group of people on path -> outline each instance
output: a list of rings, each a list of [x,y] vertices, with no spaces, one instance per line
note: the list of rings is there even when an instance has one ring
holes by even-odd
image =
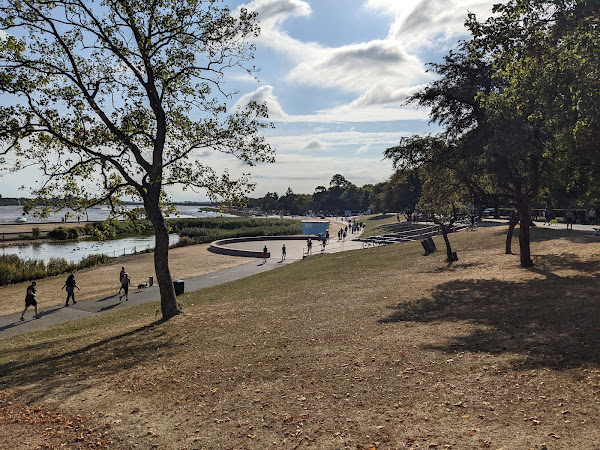
[[[268,257],[269,259],[270,254],[269,254],[267,246],[265,245],[263,249],[263,264],[266,264]],[[287,255],[287,251],[285,243],[282,246],[282,252],[281,261],[283,261],[285,260]]]
[[[24,315],[27,310],[32,305],[34,309],[34,318],[37,319],[41,316],[38,313],[36,296],[37,292],[36,286],[38,282],[32,281],[31,285],[27,286],[25,301],[25,307],[21,315],[19,320],[22,321],[24,320]],[[69,306],[69,300],[72,299],[72,304],[76,304],[75,295],[74,291],[76,287],[79,291],[80,290],[75,281],[75,277],[73,273],[71,273],[66,280],[65,283],[61,289],[66,289],[67,295],[66,301],[64,306],[67,307]]]
[[[37,319],[41,316],[38,313],[36,296],[37,292],[36,285],[37,285],[36,281],[32,281],[32,283],[27,287],[25,301],[25,307],[19,319],[21,321],[25,320],[24,315],[30,306],[34,308],[34,318]],[[66,289],[67,295],[64,307],[69,307],[69,300],[71,300],[73,305],[77,303],[75,299],[75,289],[81,290],[76,283],[74,274],[72,272],[66,280],[65,283],[61,289]],[[120,280],[119,299],[121,302],[123,295],[128,302],[128,293],[131,280],[128,273],[125,271],[125,267],[122,267],[119,278]],[[120,294],[122,290],[124,294]]]
[[[566,210],[564,217],[566,225],[566,229],[573,229],[573,224],[579,221],[584,224],[597,225],[597,219],[596,221],[597,214],[595,208],[583,211],[579,209],[577,212],[573,209]],[[544,225],[552,225],[552,220],[555,219],[555,215],[546,207],[541,213],[544,220]],[[532,216],[537,215],[532,212]],[[553,223],[558,223],[556,219]]]

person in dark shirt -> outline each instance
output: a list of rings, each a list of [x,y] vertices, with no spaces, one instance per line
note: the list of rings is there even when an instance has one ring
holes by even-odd
[[[37,307],[37,302],[35,298],[36,294],[36,281],[33,281],[31,285],[27,288],[25,300],[25,307],[20,318],[22,322],[24,319],[24,315],[29,306],[33,306],[34,308],[35,314],[34,318],[38,319],[39,317]]]
[[[128,291],[131,280],[127,272],[126,274],[126,271],[123,275],[122,279],[121,286],[124,292],[124,293],[119,296],[120,301],[121,301],[123,296],[125,296],[127,302],[128,300]]]
[[[66,286],[67,296],[65,306],[66,307],[68,306],[69,302],[69,298],[72,298],[73,304],[77,303],[74,296],[74,290],[76,287],[79,291],[80,289],[76,284],[74,276],[74,274],[70,274],[66,281],[64,286],[62,287],[65,288]]]

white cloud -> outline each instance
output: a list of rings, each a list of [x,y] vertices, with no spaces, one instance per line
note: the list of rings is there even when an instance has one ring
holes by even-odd
[[[366,85],[387,85],[392,89],[398,89],[401,85],[408,84],[428,78],[422,61],[416,56],[406,51],[398,41],[391,39],[364,42],[337,47],[327,47],[311,42],[305,42],[292,38],[281,28],[286,19],[296,16],[309,16],[311,12],[310,5],[302,0],[256,0],[244,6],[250,10],[258,12],[261,29],[260,45],[270,47],[288,59],[292,66],[284,80],[290,83],[332,88],[348,92],[361,93]]]
[[[312,51],[309,58],[304,57],[288,74],[286,79],[290,82],[322,87],[336,88],[340,90],[359,93],[364,91],[365,87],[375,84],[393,87],[423,79],[426,75],[423,62],[417,57],[406,53],[396,42],[375,40],[365,43],[354,44],[336,48],[322,48]]]
[[[364,144],[366,145],[362,145],[356,152],[357,155],[363,154],[367,153],[370,149],[371,148],[371,144]]]
[[[311,114],[290,115],[284,111],[275,94],[273,86],[264,85],[252,92],[242,95],[234,105],[234,108],[243,107],[251,101],[255,101],[261,104],[266,101],[269,111],[269,119],[275,122],[302,122],[313,123],[320,122],[324,123],[341,122],[369,122],[403,120],[428,120],[427,111],[411,107],[402,106],[401,102],[405,100],[406,96],[414,92],[416,88],[406,88],[393,91],[381,86],[371,89],[349,104],[339,106],[324,110],[318,110]]]
[[[433,46],[440,42],[447,42],[465,34],[464,22],[469,12],[475,13],[480,21],[491,15],[491,9],[494,2],[487,0],[405,0],[401,2],[396,0],[367,0],[366,6],[394,16],[394,23],[390,28],[388,38],[401,43],[405,46],[415,48]]]
[[[310,134],[300,134],[268,137],[268,142],[278,149],[278,154],[296,153],[306,148],[305,142],[317,142],[327,149],[329,154],[337,152],[344,152],[357,146],[367,146],[371,149],[376,148],[380,148],[381,152],[386,148],[397,144],[400,138],[412,134],[407,131],[400,130],[397,132],[367,132],[351,131],[314,133]]]
[[[281,23],[286,19],[293,16],[309,16],[311,12],[310,4],[303,0],[254,0],[250,3],[244,6],[249,10],[258,13],[258,18],[261,24],[270,23]]]
[[[273,87],[269,85],[264,85],[250,93],[245,94],[234,104],[233,109],[243,107],[249,103],[254,101],[260,104],[266,103],[268,108],[270,120],[279,121],[288,121],[288,115],[283,110],[277,98],[273,92]]]
[[[409,96],[422,89],[425,86],[414,86],[404,87],[397,89],[391,89],[389,86],[378,84],[364,92],[355,100],[351,104],[351,106],[358,107],[367,107],[375,105],[381,105],[397,103],[403,103]]]
[[[326,148],[327,146],[318,140],[316,139],[312,139],[304,148],[304,150],[313,151],[321,150]]]

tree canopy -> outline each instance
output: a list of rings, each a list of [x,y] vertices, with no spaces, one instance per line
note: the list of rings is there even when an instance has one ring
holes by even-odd
[[[216,0],[85,1],[81,0],[63,1],[5,0],[0,5],[0,27],[6,34],[0,41],[0,92],[5,100],[0,110],[0,142],[2,154],[14,156],[16,171],[30,164],[37,164],[45,175],[34,191],[40,201],[51,198],[55,207],[68,205],[76,209],[107,202],[117,211],[122,197],[141,200],[156,232],[155,267],[161,293],[163,317],[168,318],[178,312],[168,265],[168,237],[162,210],[170,186],[181,185],[185,189],[204,189],[213,197],[233,197],[247,193],[252,187],[247,174],[238,179],[231,179],[228,173],[219,174],[202,162],[201,155],[206,152],[226,153],[248,164],[273,161],[273,151],[259,132],[268,125],[266,105],[251,103],[246,109],[228,112],[227,101],[230,95],[223,83],[225,72],[240,69],[252,73],[251,61],[254,49],[248,40],[260,32],[255,14],[243,9],[235,14]]]
[[[468,190],[474,204],[494,197],[517,208],[521,222],[520,233],[521,266],[531,266],[529,235],[530,213],[533,200],[544,197],[549,202],[555,192],[572,192],[572,198],[592,197],[598,188],[599,151],[598,126],[600,117],[598,108],[599,78],[599,5],[585,1],[549,0],[513,0],[494,6],[495,16],[481,23],[471,14],[465,24],[473,36],[447,56],[443,63],[430,65],[440,77],[408,100],[430,109],[430,119],[444,127],[439,136],[406,138],[385,153],[399,167],[412,169],[426,167],[429,175],[433,169],[452,173],[452,179]],[[448,186],[443,181],[437,186],[441,194]]]

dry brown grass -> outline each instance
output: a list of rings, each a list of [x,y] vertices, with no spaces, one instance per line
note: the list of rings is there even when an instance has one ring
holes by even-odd
[[[600,242],[597,238],[546,230],[534,230],[534,269],[519,269],[517,256],[503,254],[503,234],[496,228],[451,236],[460,260],[450,266],[443,261],[443,251],[424,258],[419,243],[315,257],[248,279],[185,295],[186,313],[166,323],[153,323],[153,305],[143,306],[1,342],[0,371],[5,398],[1,398],[0,440],[14,449],[40,445],[83,447],[98,438],[98,446],[117,448],[370,448],[503,448],[596,449],[599,445],[600,348],[598,282]],[[80,441],[22,418],[27,405],[46,411],[57,408],[67,419],[81,417]],[[9,413],[21,418],[5,429]],[[37,429],[43,438],[24,437]]]

